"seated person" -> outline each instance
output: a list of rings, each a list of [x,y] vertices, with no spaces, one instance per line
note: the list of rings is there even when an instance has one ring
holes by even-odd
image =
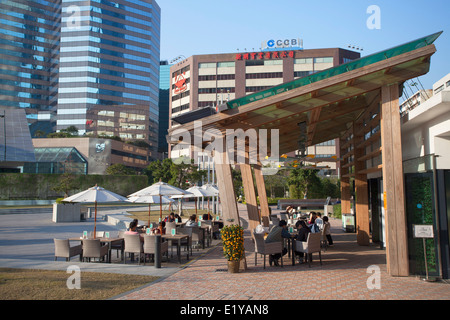
[[[196,220],[196,216],[195,215],[191,215],[188,221],[187,221],[185,226],[188,227],[193,227],[198,225],[196,221],[194,220]]]
[[[164,235],[165,233],[165,223],[166,222],[163,221],[159,222],[159,223],[158,227],[153,230],[155,234],[159,234]]]
[[[277,225],[273,226],[265,240],[266,243],[276,242],[278,241],[283,242],[283,238],[290,238],[291,236],[287,228],[287,222],[284,220],[280,220],[278,227]],[[272,265],[272,261],[276,266],[280,266],[278,261],[281,257],[287,253],[287,249],[283,247],[283,252],[278,254],[274,254],[269,256],[269,262],[271,266]]]
[[[129,228],[130,229],[126,231],[125,234],[138,235],[139,235],[139,233],[136,229],[137,227],[137,223],[138,221],[139,220],[135,219],[130,223]],[[143,237],[139,237],[141,242],[145,241]]]
[[[202,219],[205,220],[212,220],[212,215],[211,217],[210,213],[205,213],[204,215],[203,213]]]
[[[177,214],[175,214],[175,222],[180,223],[182,222],[182,218]]]
[[[175,215],[172,211],[169,215],[170,216],[166,216],[164,220],[164,222],[176,222],[175,219]]]
[[[295,240],[305,242],[307,241],[309,233],[311,233],[311,232],[310,228],[306,225],[305,221],[301,220],[298,220],[295,226],[298,230],[298,234],[295,236]],[[300,258],[300,263],[303,263],[304,252],[296,252],[296,256],[297,254]]]

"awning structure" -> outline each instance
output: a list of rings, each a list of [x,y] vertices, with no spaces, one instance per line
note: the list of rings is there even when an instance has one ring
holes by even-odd
[[[279,150],[280,154],[290,152],[298,149],[299,123],[306,122],[307,145],[312,145],[340,137],[341,133],[348,129],[351,123],[361,115],[367,107],[374,103],[378,103],[380,98],[380,88],[385,85],[396,83],[400,84],[409,79],[420,76],[428,72],[430,64],[430,57],[435,52],[435,48],[432,44],[442,32],[438,32],[429,36],[340,65],[278,86],[227,102],[220,113],[201,119],[203,131],[212,128],[221,130],[230,129],[280,129],[280,141]],[[178,127],[191,131],[195,125],[191,122]]]
[[[394,276],[409,276],[409,269],[401,143],[401,127],[399,109],[399,101],[405,81],[426,74],[430,69],[431,56],[437,51],[433,43],[443,32],[439,32],[383,51],[269,89],[227,102],[219,107],[220,112],[201,119],[201,129],[203,133],[210,129],[225,133],[227,129],[257,130],[266,129],[270,136],[271,129],[279,130],[278,154],[283,154],[333,139],[338,138],[344,143],[340,150],[346,155],[340,166],[348,170],[341,178],[341,203],[342,213],[350,213],[350,179],[354,179],[356,192],[356,218],[357,242],[361,245],[368,245],[370,241],[369,207],[367,175],[376,172],[381,172],[383,181],[386,239],[387,271]],[[242,175],[250,228],[254,228],[257,224],[268,222],[269,211],[261,164],[251,166],[248,160],[239,164]],[[230,163],[215,165],[225,224],[237,223],[239,218],[233,186]],[[175,128],[194,134],[195,122],[189,122]],[[176,136],[171,136],[175,140],[183,140]],[[254,180],[259,200],[258,204],[255,189]],[[203,147],[210,143],[203,141]],[[168,136],[174,133],[172,128]],[[375,133],[373,127],[379,128]]]

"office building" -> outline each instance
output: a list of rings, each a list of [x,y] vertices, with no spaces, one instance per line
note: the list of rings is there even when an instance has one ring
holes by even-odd
[[[173,65],[170,70],[171,76],[170,122],[168,127],[173,128],[182,123],[189,114],[196,110],[209,107],[215,107],[225,102],[242,97],[284,83],[360,58],[360,53],[339,48],[299,50],[287,47],[280,50],[267,50],[259,52],[195,55]],[[336,153],[336,145],[333,141],[329,143],[335,151],[330,152],[328,145],[325,149],[320,147],[315,149],[324,149],[321,153],[328,158]],[[330,162],[331,168],[334,174],[336,167],[335,162]],[[177,157],[182,155],[176,152],[170,157]],[[211,112],[206,110],[205,115]]]
[[[166,158],[168,153],[168,143],[166,137],[168,133],[169,121],[170,95],[170,71],[171,65],[166,60],[160,62],[160,71],[159,94],[159,116],[158,149],[158,153],[160,153],[161,158]]]
[[[88,134],[95,130],[97,124],[92,116],[100,106],[115,106],[123,112],[134,113],[135,106],[146,106],[155,131],[157,131],[159,84],[160,8],[154,0],[93,0],[89,1],[77,0],[52,0],[44,1],[9,0],[0,2],[0,30],[2,37],[1,61],[2,87],[0,94],[0,106],[26,108],[29,120],[38,120],[38,113],[52,111],[56,116],[56,131],[73,126],[77,127],[80,134]],[[156,147],[156,139],[149,142]]]

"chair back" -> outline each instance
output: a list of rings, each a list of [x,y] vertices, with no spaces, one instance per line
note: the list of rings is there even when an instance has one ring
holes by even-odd
[[[105,236],[105,232],[103,231],[97,231],[95,234],[95,238],[103,238]],[[92,230],[90,233],[90,238],[94,238],[94,233]]]
[[[324,223],[323,226],[324,226],[322,230],[322,240],[325,240],[326,239],[326,235],[329,231],[330,227],[330,224],[328,223]]]
[[[124,234],[124,251],[126,252],[139,253],[143,250],[139,234]]]
[[[272,224],[275,226],[278,226],[280,221],[281,220],[277,217],[271,217]]]
[[[145,235],[144,238],[144,242],[143,247],[144,253],[155,253],[156,244],[155,243],[155,235]]]
[[[67,239],[54,239],[55,249],[55,256],[60,257],[69,257],[70,247],[69,240]]]
[[[265,227],[269,227],[269,218],[266,216],[262,216],[262,225]]]
[[[84,239],[83,242],[83,257],[91,258],[100,257],[101,252],[100,247],[101,247],[100,240],[98,239]]]
[[[253,232],[253,236],[255,241],[255,253],[263,253],[264,251],[265,244],[264,237],[264,233],[257,233]]]
[[[308,253],[318,252],[321,250],[320,241],[321,243],[322,234],[320,233],[309,233],[308,236],[307,243],[308,249]]]
[[[190,238],[192,238],[193,228],[195,227],[182,227],[178,229],[178,233],[182,234],[186,234],[189,235]]]
[[[166,234],[172,234],[172,229],[173,229],[177,230],[176,226],[176,222],[166,222],[165,228],[166,230]]]
[[[289,217],[287,213],[281,213],[280,216],[281,220],[283,220],[287,221]]]
[[[118,234],[119,239],[120,238],[124,238],[125,231],[119,231]]]
[[[196,241],[200,241],[203,240],[203,233],[198,226],[194,226],[196,227],[190,227],[192,231],[192,240]]]

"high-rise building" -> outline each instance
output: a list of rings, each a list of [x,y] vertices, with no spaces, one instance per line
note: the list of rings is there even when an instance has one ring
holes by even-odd
[[[39,0],[35,1],[17,0],[9,0],[0,2],[0,26],[2,49],[0,49],[1,60],[2,88],[0,92],[0,106],[22,107],[39,111],[50,110],[57,114],[56,130],[60,130],[72,126],[76,126],[81,134],[97,131],[97,114],[102,111],[101,106],[115,106],[123,112],[137,114],[135,105],[139,111],[144,106],[148,107],[148,122],[157,127],[159,86],[160,16],[160,9],[155,0]],[[128,126],[118,127],[119,132],[126,138],[140,139],[127,131]],[[149,139],[151,134],[146,134],[145,139]],[[148,128],[149,132],[158,128]],[[154,141],[156,150],[157,137]]]
[[[165,60],[160,62],[160,72],[159,95],[159,124],[158,147],[158,151],[162,157],[166,157],[168,152],[168,145],[166,137],[168,133],[167,131],[169,126],[170,90],[171,81],[170,80],[170,70],[171,64],[167,63],[169,62]]]

